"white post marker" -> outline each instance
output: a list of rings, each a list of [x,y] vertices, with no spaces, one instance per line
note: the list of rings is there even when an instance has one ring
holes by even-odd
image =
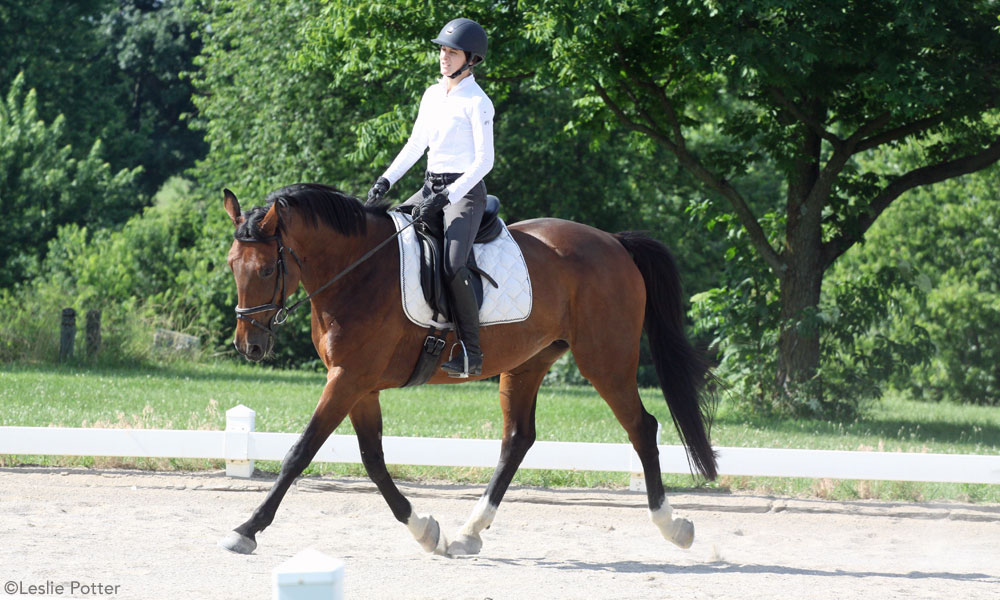
[[[249,458],[250,433],[255,430],[255,411],[241,404],[240,404],[226,411],[225,457],[226,461],[226,475],[230,477],[251,478],[254,468],[254,461]]]
[[[300,552],[280,565],[272,571],[273,591],[273,600],[343,600],[343,584],[344,562],[310,548]]]

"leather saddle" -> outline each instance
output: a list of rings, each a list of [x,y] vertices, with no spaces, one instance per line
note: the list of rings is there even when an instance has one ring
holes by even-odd
[[[444,278],[444,261],[443,240],[444,236],[443,217],[440,215],[429,223],[418,224],[415,228],[420,249],[420,280],[424,296],[430,306],[441,315],[441,321],[452,321]],[[500,202],[496,196],[487,195],[485,210],[474,243],[487,243],[497,238],[502,231],[502,223],[498,216]],[[483,278],[496,288],[500,286],[491,277],[476,266],[474,253],[470,253],[467,266],[473,274],[473,286],[479,307],[483,302]],[[413,206],[402,206],[394,210],[408,214],[412,214]]]

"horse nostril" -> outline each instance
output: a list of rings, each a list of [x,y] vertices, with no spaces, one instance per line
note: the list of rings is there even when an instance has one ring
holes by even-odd
[[[258,360],[262,358],[264,354],[263,350],[261,346],[257,344],[251,345],[247,354],[248,357],[253,360]]]

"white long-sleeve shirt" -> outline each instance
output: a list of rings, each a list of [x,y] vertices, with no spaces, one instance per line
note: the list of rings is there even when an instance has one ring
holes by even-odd
[[[461,177],[448,186],[449,199],[453,204],[459,200],[490,171],[494,163],[493,126],[494,107],[490,99],[475,81],[473,76],[469,75],[448,92],[447,81],[444,77],[426,90],[421,99],[417,118],[408,141],[383,175],[393,185],[427,152],[428,158],[427,170],[434,173],[463,173]]]

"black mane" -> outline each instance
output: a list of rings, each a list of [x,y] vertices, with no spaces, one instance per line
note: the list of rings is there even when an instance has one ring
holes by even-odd
[[[245,220],[236,231],[235,237],[239,239],[252,240],[263,240],[264,236],[260,230],[260,221],[275,203],[282,207],[293,209],[301,215],[314,227],[321,223],[331,228],[340,234],[349,236],[366,234],[366,214],[385,215],[386,207],[366,207],[356,198],[329,186],[311,183],[301,183],[284,187],[269,194],[265,200],[267,206],[258,206],[244,213]],[[284,232],[284,225],[279,219],[279,230]]]

